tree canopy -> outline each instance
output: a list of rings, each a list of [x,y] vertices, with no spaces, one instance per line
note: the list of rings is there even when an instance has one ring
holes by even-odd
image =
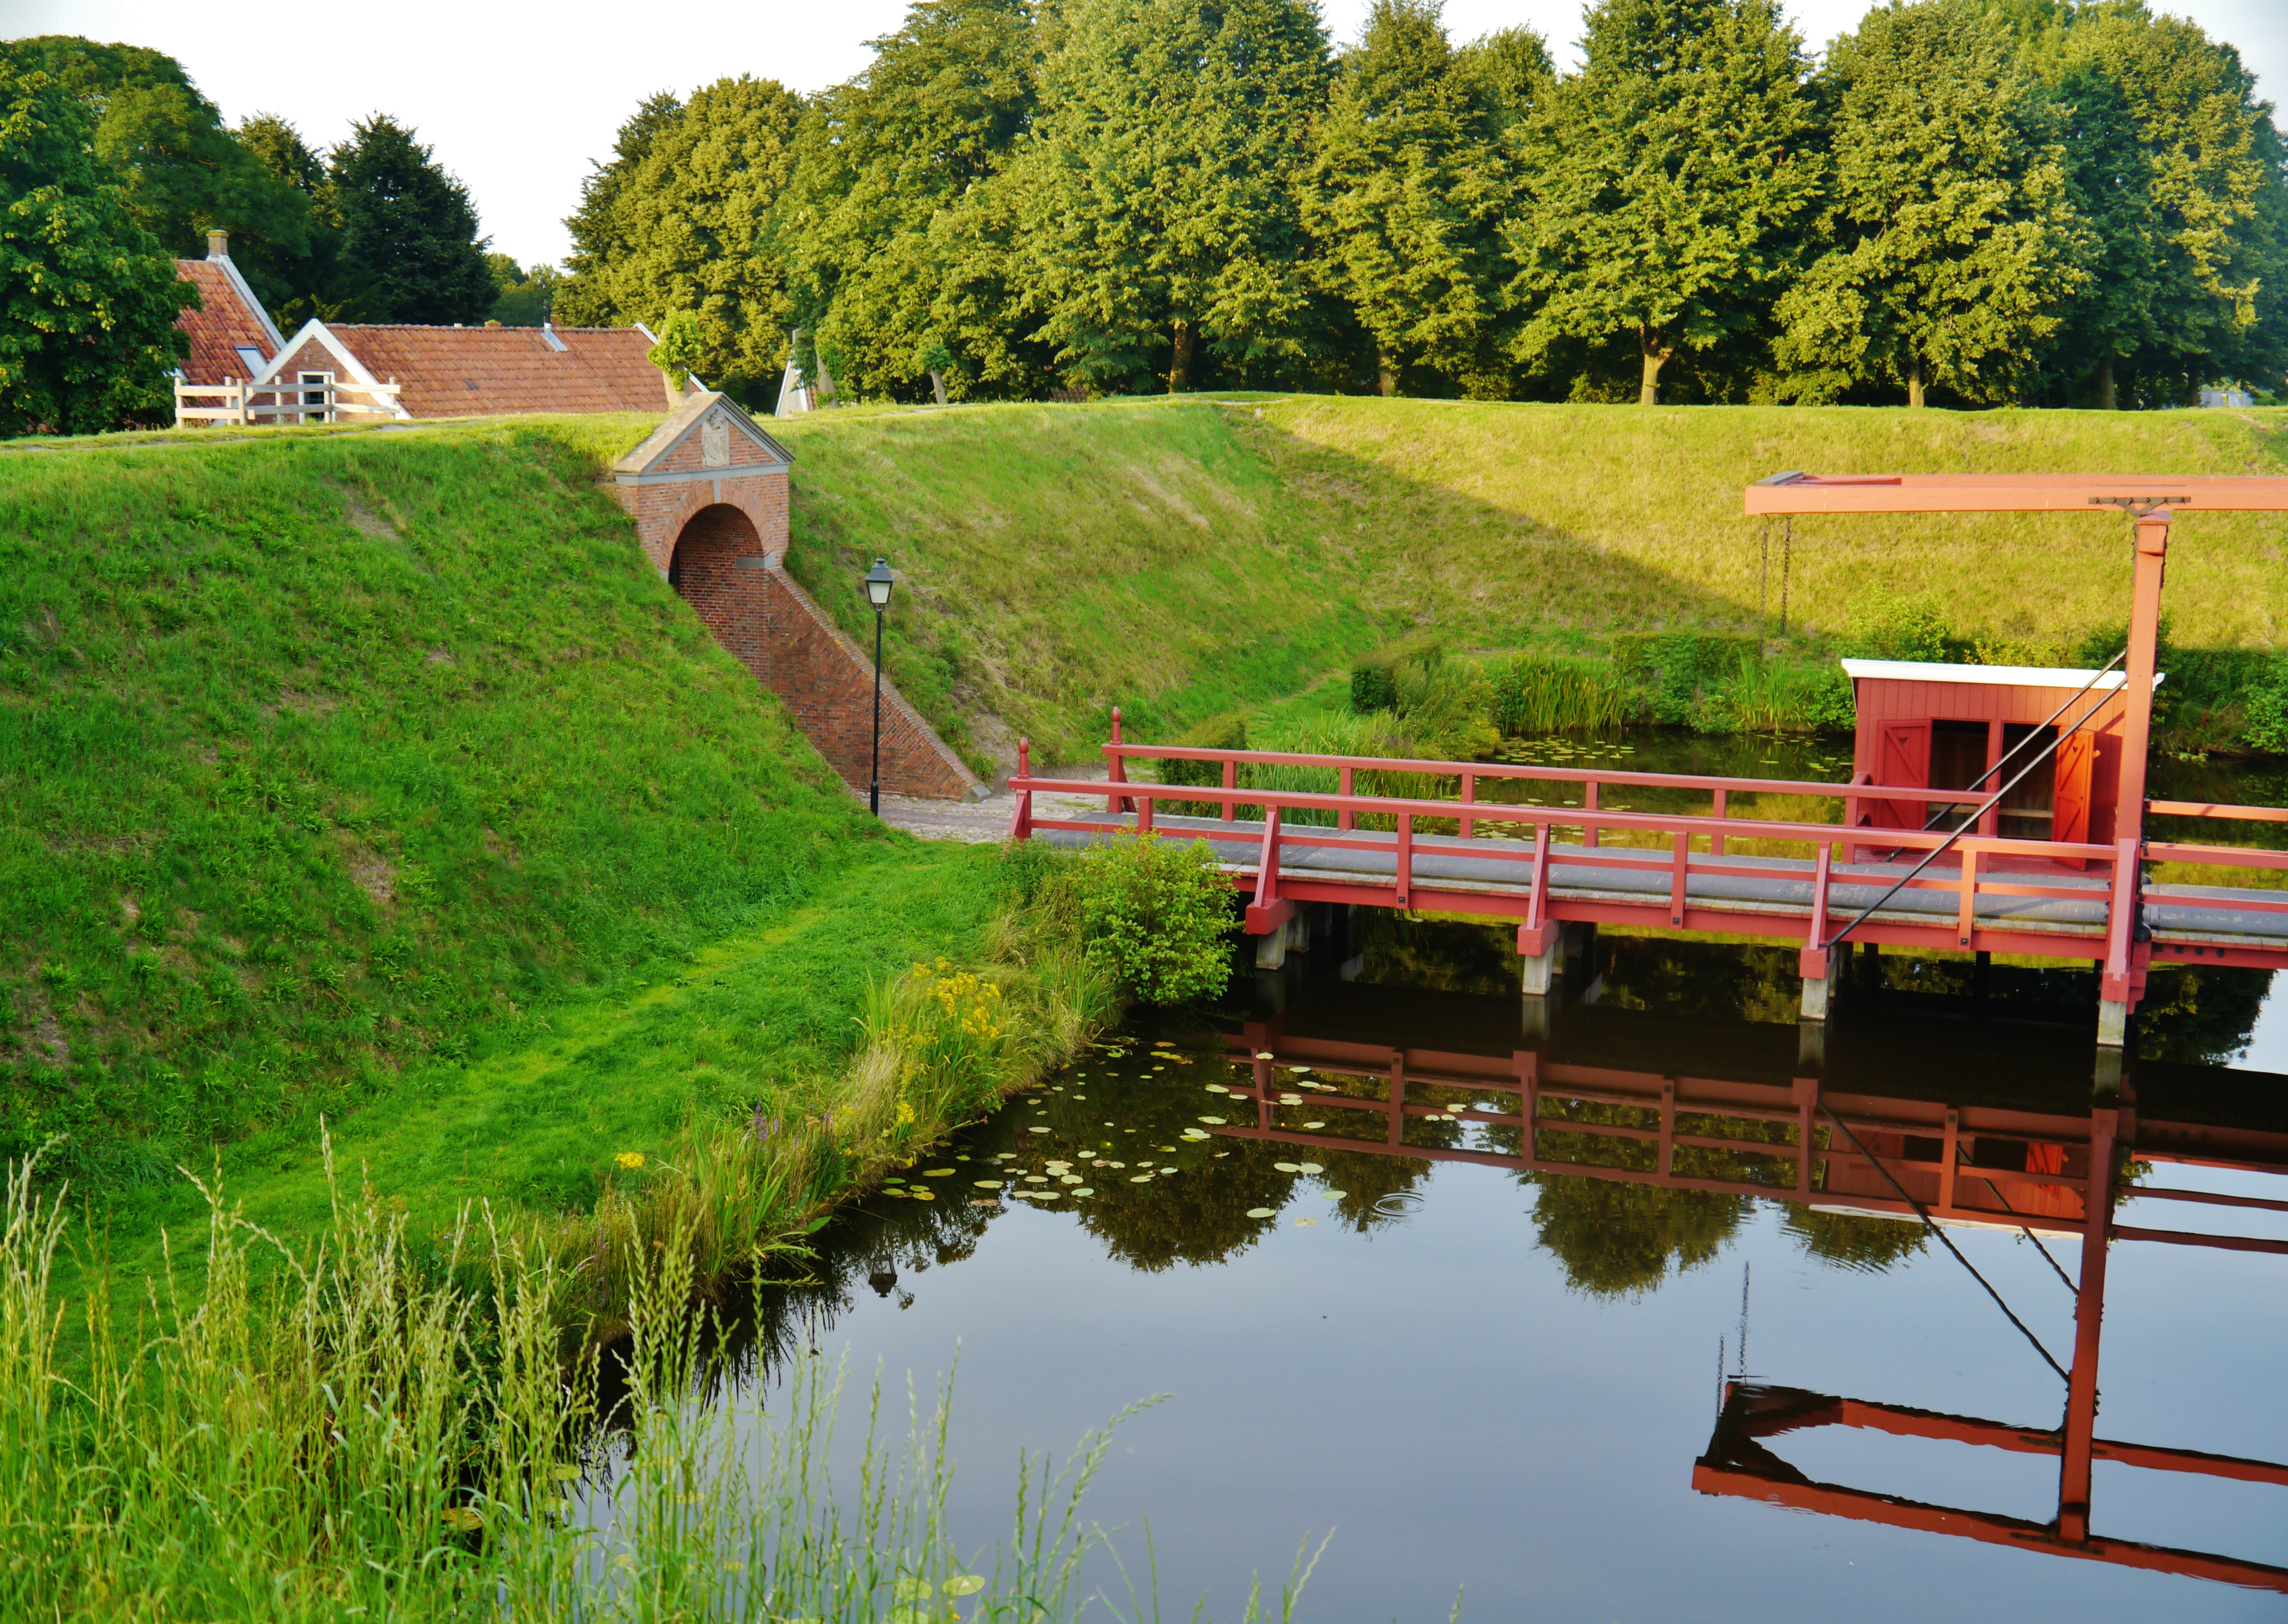
[[[351,321],[450,324],[484,321],[498,296],[466,186],[444,170],[413,131],[385,115],[376,115],[353,124],[350,139],[331,154],[328,177],[342,222],[340,272],[332,289],[340,318]]]
[[[1780,360],[1798,373],[1802,395],[1827,399],[1873,378],[1903,386],[1909,405],[1922,406],[1928,385],[1941,384],[1968,401],[2014,399],[2036,368],[2039,345],[2059,328],[2061,308],[2085,281],[2079,264],[2090,251],[2068,194],[2064,157],[2030,76],[2013,61],[2003,29],[1974,0],[1922,0],[1879,7],[1831,47],[1824,72],[1833,97],[1831,172],[1815,240],[1823,250],[1779,301]]]
[[[133,212],[127,178],[99,154],[94,123],[79,98],[49,73],[0,59],[0,433],[86,432],[162,418],[171,413],[166,374],[188,350],[174,320],[199,297]]]

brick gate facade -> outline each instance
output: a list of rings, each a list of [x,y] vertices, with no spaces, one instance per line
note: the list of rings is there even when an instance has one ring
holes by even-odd
[[[786,572],[790,454],[728,399],[711,391],[692,396],[645,441],[612,466],[616,493],[634,520],[646,555],[727,649],[781,699],[821,753],[854,788],[867,785],[872,733],[872,654],[837,629],[814,600]],[[960,798],[986,793],[972,772],[886,677],[882,690],[881,783],[890,793],[929,798]]]

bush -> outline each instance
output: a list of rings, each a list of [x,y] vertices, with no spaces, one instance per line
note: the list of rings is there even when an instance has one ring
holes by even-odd
[[[1950,631],[1934,602],[1927,598],[1908,598],[1887,589],[1874,588],[1860,595],[1852,604],[1847,614],[1847,641],[1852,654],[1864,658],[1942,663],[1947,657]]]
[[[1354,714],[1362,716],[1393,710],[1397,703],[1396,661],[1393,656],[1364,656],[1353,665],[1350,686],[1350,709]]]
[[[2288,755],[2288,681],[2251,690],[2243,701],[2244,720],[2241,734],[2243,741],[2252,749],[2269,754]]]
[[[1627,633],[1613,638],[1613,661],[1618,670],[1648,692],[1653,720],[1670,725],[1696,724],[1703,709],[1704,692],[1726,685],[1744,669],[1761,663],[1761,647],[1756,638],[1736,635],[1698,633]]]
[[[1492,752],[1501,737],[1494,721],[1495,689],[1475,661],[1410,661],[1398,669],[1396,709],[1412,748],[1403,753],[1423,759],[1474,761]]]
[[[1248,748],[1244,713],[1233,712],[1211,719],[1179,734],[1171,743],[1177,747],[1238,751]],[[1220,787],[1222,780],[1221,763],[1164,759],[1156,764],[1157,781],[1168,785]]]
[[[1235,922],[1235,896],[1208,844],[1136,836],[1118,838],[1091,849],[1083,860],[1079,884],[1083,932],[1090,959],[1114,977],[1124,989],[1149,1002],[1168,1005],[1215,995],[1223,990],[1229,978],[1229,955],[1223,939]]]

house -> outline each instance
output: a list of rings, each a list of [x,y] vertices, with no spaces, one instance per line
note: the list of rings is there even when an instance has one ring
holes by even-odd
[[[1853,682],[1857,715],[1853,782],[1992,794],[2014,784],[1981,820],[1979,835],[2082,844],[2109,844],[2115,839],[2119,761],[2126,706],[2122,672],[1846,659],[1841,665]],[[1934,812],[1943,813],[1957,804],[1871,799],[1849,804],[1846,820],[1854,827],[1921,828]]]
[[[177,261],[179,273],[199,288],[204,305],[179,318],[193,345],[176,383],[178,424],[325,422],[363,417],[422,419],[532,413],[655,413],[675,409],[699,382],[687,376],[678,392],[647,359],[655,337],[644,327],[565,329],[344,323],[312,319],[290,337],[282,337],[229,259],[226,234],[212,232],[206,259]]]

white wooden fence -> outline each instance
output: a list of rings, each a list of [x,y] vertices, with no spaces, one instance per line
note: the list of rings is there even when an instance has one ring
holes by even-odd
[[[385,384],[323,383],[293,384],[281,381],[255,386],[227,376],[220,384],[175,382],[177,426],[201,424],[270,424],[338,422],[354,416],[398,416],[401,385],[393,377]]]

